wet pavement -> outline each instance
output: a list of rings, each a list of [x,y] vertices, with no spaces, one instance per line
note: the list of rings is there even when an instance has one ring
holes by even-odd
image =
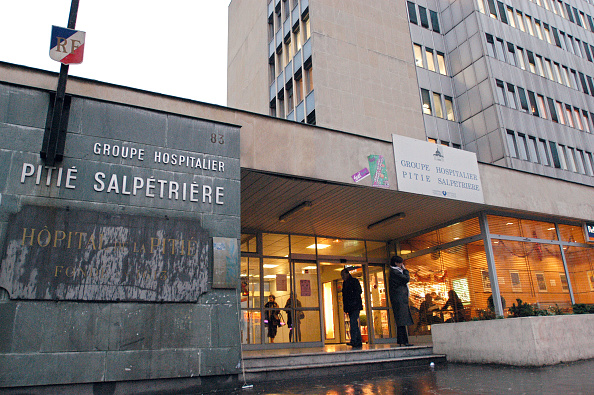
[[[538,368],[528,368],[494,365],[462,364],[446,363],[438,365],[433,368],[429,366],[399,369],[389,372],[380,372],[372,377],[368,375],[359,377],[355,376],[335,376],[319,379],[280,381],[269,383],[254,383],[253,388],[235,391],[233,395],[319,395],[360,395],[435,394],[559,394],[567,395],[582,394],[594,394],[594,360],[589,360]]]

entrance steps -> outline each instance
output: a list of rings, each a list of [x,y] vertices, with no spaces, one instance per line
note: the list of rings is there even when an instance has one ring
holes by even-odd
[[[245,372],[245,377],[248,382],[257,382],[317,377],[355,373],[375,372],[413,366],[428,366],[432,362],[437,364],[446,362],[446,355],[434,355],[432,345],[424,345],[408,347],[399,347],[387,345],[379,346],[364,345],[363,349],[353,350],[346,346],[332,351],[325,349],[319,348],[314,351],[310,349],[288,350],[284,353],[270,353],[266,351],[256,352],[252,351],[244,353],[243,361]]]

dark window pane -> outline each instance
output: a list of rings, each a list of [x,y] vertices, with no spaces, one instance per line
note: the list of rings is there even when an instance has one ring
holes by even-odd
[[[440,28],[439,23],[438,16],[437,12],[433,11],[430,10],[430,12],[432,27],[433,31],[440,33]]]
[[[499,11],[499,14],[503,23],[508,24],[508,22],[505,10],[504,5],[501,1],[498,1],[497,3]]]
[[[581,42],[583,43],[583,47],[586,54],[587,58],[591,63],[592,61],[592,57],[590,52],[589,45],[585,42]]]
[[[579,16],[579,14],[578,10],[574,7],[573,6],[573,10],[575,17],[576,22],[579,26],[583,27],[581,20]]]
[[[579,72],[580,81],[582,88],[583,92],[587,94],[589,94],[588,88],[587,86],[585,77],[583,73]]]
[[[411,23],[418,24],[418,20],[417,17],[415,4],[409,1],[407,1],[408,10],[409,16],[409,20]]]
[[[496,6],[495,5],[494,0],[488,0],[488,4],[490,15],[496,18],[497,18]]]
[[[528,90],[528,95],[530,102],[531,113],[536,116],[540,116],[539,113],[534,92]]]
[[[518,87],[518,92],[520,99],[521,106],[524,111],[528,112],[529,110],[529,108],[525,92],[523,88]]]
[[[570,21],[575,23],[572,12],[571,7],[569,4],[565,3],[566,11],[567,9],[567,14],[568,16]]]
[[[552,27],[553,34],[555,42],[558,47],[562,48],[562,47],[558,33],[557,29],[554,27]]]
[[[554,167],[557,168],[561,168],[560,160],[558,154],[556,144],[553,142],[549,141],[549,143],[551,154],[553,161]]]
[[[553,121],[558,123],[558,119],[556,111],[555,106],[553,99],[547,97],[548,107],[549,105],[549,111],[551,115],[551,117]]]
[[[425,7],[419,6],[419,13],[421,24],[422,27],[429,28],[429,23],[427,14],[427,10]]]

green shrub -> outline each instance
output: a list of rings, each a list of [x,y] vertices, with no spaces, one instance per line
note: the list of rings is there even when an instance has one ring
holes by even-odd
[[[535,316],[541,316],[552,315],[548,310],[539,309],[535,307],[528,303],[524,302],[520,299],[516,299],[519,305],[513,304],[509,309],[510,317],[513,318]]]
[[[576,314],[594,314],[594,305],[582,304],[574,304],[573,307],[573,313]]]

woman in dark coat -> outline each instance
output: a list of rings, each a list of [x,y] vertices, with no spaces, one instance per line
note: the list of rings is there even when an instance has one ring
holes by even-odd
[[[406,326],[413,325],[413,321],[409,306],[409,293],[407,285],[410,279],[409,271],[405,268],[403,259],[399,256],[392,256],[390,263],[389,288],[389,294],[397,329],[397,341],[400,346],[412,346],[408,341]]]

